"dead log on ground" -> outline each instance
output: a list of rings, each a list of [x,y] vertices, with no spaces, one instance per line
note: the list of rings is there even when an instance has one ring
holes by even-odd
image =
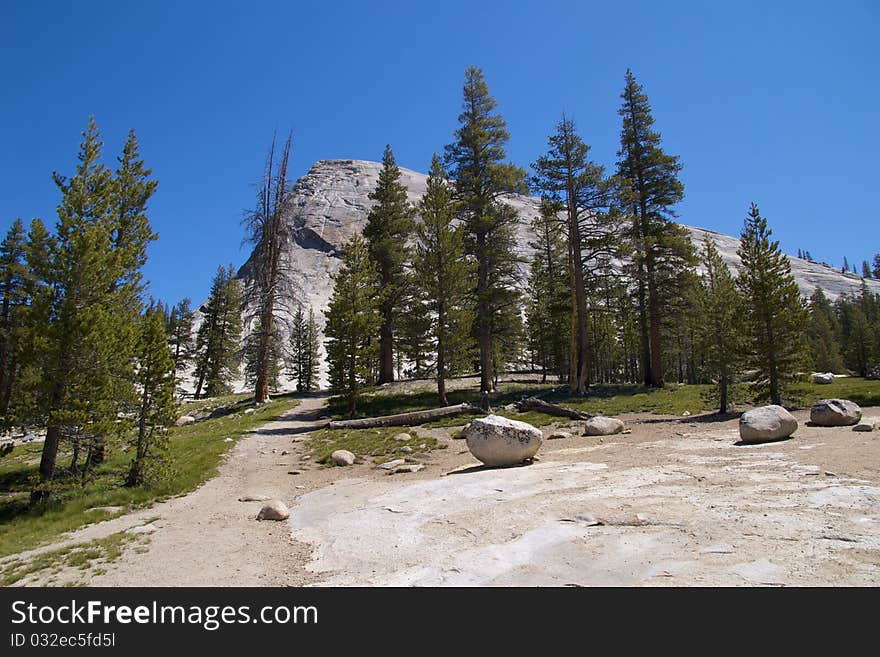
[[[439,419],[466,413],[479,414],[483,412],[478,407],[465,403],[457,405],[385,416],[347,420],[333,421],[329,422],[328,429],[354,429],[393,426],[414,426]]]
[[[536,411],[548,414],[579,420],[587,420],[594,416],[578,410],[544,401],[535,397],[529,397],[516,403],[516,407],[521,411]]]

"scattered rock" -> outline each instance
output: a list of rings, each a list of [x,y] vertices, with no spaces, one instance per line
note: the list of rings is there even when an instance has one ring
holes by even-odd
[[[96,507],[92,507],[86,510],[88,512],[101,512],[109,514],[113,514],[121,511],[125,508],[121,506],[100,506]]]
[[[243,411],[244,415],[248,415],[256,413],[254,408],[248,408]]]
[[[397,433],[393,438],[394,440],[403,442],[411,440],[412,437],[407,433]]]
[[[282,450],[281,453],[282,456],[288,455],[289,453],[288,451],[284,450]]]
[[[625,425],[620,419],[601,416],[596,416],[586,421],[584,428],[584,436],[601,436],[617,434],[622,432]]]
[[[785,409],[781,406],[775,405],[769,405],[750,410],[742,414],[740,418],[739,428],[740,436],[743,442],[752,443],[758,443],[786,438],[792,435],[798,427],[797,420]]]
[[[417,447],[421,450],[423,450],[427,449],[427,445],[426,443],[422,443]]]
[[[302,473],[301,471],[297,470],[292,470],[287,472],[288,475],[301,475]]]
[[[301,456],[300,459],[302,461],[307,461],[311,459],[311,455],[306,454],[306,455]]]
[[[826,399],[817,401],[811,408],[810,418],[813,423],[819,426],[833,427],[834,426],[845,426],[854,425],[858,423],[862,415],[860,407],[852,401],[840,399]]]
[[[869,380],[880,380],[880,364],[878,364],[871,368],[870,368],[865,378]]]
[[[388,461],[378,465],[377,467],[378,469],[391,470],[405,463],[405,459],[393,459],[395,460]]]
[[[289,516],[289,511],[287,507],[282,501],[275,499],[269,501],[262,507],[257,516],[257,520],[286,520]]]
[[[174,426],[180,427],[181,426],[185,426],[193,423],[196,421],[195,417],[188,415],[182,415],[174,422]]]
[[[228,437],[224,439],[224,442],[233,442],[234,440],[235,439],[231,438]]]
[[[471,421],[465,436],[468,448],[473,456],[488,466],[500,466],[515,465],[533,457],[541,446],[544,437],[541,430],[525,422],[508,419],[494,414]]]
[[[572,438],[572,434],[566,431],[557,430],[552,432],[547,439],[550,440],[563,439]]]
[[[830,372],[826,373],[812,373],[811,378],[812,383],[819,384],[829,384],[833,383],[834,379],[834,374]]]
[[[331,458],[337,466],[350,466],[354,464],[355,460],[355,455],[351,452],[347,450],[336,450],[331,454]]]
[[[413,473],[421,471],[425,468],[425,464],[407,464],[396,467],[391,474],[406,473]]]
[[[682,414],[683,417],[688,417],[691,415],[690,411],[685,410]]]
[[[880,421],[876,418],[862,418],[859,423],[853,426],[853,431],[866,432],[870,432],[880,427]]]
[[[125,534],[142,534],[149,533],[156,530],[158,527],[153,523],[147,523],[147,524],[131,527],[125,530]]]
[[[401,447],[400,446],[399,451],[403,453],[411,453],[413,452],[413,448],[407,445],[405,445]]]
[[[247,495],[240,497],[238,501],[243,502],[264,501],[272,499],[270,496],[257,494],[247,494]]]

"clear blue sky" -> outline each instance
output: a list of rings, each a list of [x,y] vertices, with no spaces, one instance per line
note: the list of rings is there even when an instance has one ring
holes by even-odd
[[[544,151],[547,137],[563,111],[574,117],[596,160],[613,168],[619,132],[617,110],[626,67],[631,67],[648,93],[666,151],[682,156],[686,198],[679,208],[682,221],[738,236],[749,202],[755,199],[787,253],[806,248],[817,259],[839,264],[844,255],[858,264],[880,250],[880,217],[877,210],[880,92],[880,4],[872,0],[829,2],[482,2],[476,1],[410,2],[168,2],[0,0],[0,230],[17,218],[40,217],[53,224],[59,195],[51,180],[52,170],[72,174],[81,131],[93,113],[105,137],[107,157],[117,156],[128,128],[137,130],[144,155],[160,184],[149,213],[160,238],[151,248],[146,272],[154,296],[173,302],[184,296],[203,300],[218,263],[242,263],[240,216],[255,203],[253,183],[259,178],[272,131],[294,129],[293,174],[298,178],[315,160],[333,158],[380,159],[385,142],[391,143],[402,166],[424,171],[455,130],[465,67],[480,65],[510,129],[509,157],[525,167]]]

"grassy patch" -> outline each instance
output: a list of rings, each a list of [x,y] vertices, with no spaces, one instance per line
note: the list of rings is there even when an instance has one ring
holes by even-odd
[[[790,389],[790,394],[795,404],[800,407],[808,407],[820,399],[838,398],[851,400],[860,406],[880,406],[880,381],[853,377],[835,379],[833,383],[827,384],[802,383],[794,386]]]
[[[138,537],[122,532],[118,532],[103,538],[51,551],[40,553],[29,560],[13,559],[0,567],[0,586],[9,586],[30,575],[48,570],[50,574],[58,573],[62,568],[69,567],[80,569],[85,574],[96,566],[108,564],[121,556],[126,544]],[[91,574],[100,574],[106,571],[96,568]]]
[[[98,511],[93,508],[108,506],[126,509],[146,506],[171,496],[187,493],[216,474],[221,459],[243,433],[271,420],[298,403],[292,396],[279,397],[248,415],[242,413],[250,404],[250,396],[239,395],[225,401],[230,414],[170,429],[169,472],[163,480],[149,488],[125,488],[122,484],[132,457],[122,444],[110,440],[106,459],[94,472],[92,477],[83,486],[79,481],[59,479],[59,490],[48,502],[35,505],[29,504],[29,490],[37,481],[38,465],[35,461],[42,449],[42,444],[29,444],[16,447],[12,454],[0,460],[0,556],[31,549],[51,541],[61,534],[89,524],[122,514],[124,510],[114,512]],[[58,468],[62,472],[70,455],[59,451]]]
[[[315,456],[317,461],[326,464],[332,464],[331,453],[337,450],[347,450],[359,457],[372,457],[377,463],[404,456],[400,448],[406,445],[414,450],[406,456],[412,456],[445,446],[439,445],[436,439],[429,437],[421,437],[415,432],[402,427],[383,427],[370,429],[322,429],[312,433],[308,446]],[[395,440],[394,436],[406,432],[412,437],[406,441]],[[423,443],[426,448],[419,448]]]

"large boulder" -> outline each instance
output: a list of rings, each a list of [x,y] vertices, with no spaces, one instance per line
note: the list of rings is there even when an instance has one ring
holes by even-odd
[[[495,415],[490,415],[486,417],[473,420],[468,426],[465,433],[468,448],[475,458],[489,466],[506,466],[519,464],[535,455],[542,444],[543,434],[541,430],[527,423]]]
[[[195,417],[188,415],[182,415],[174,422],[174,426],[180,427],[181,426],[185,426],[193,423],[196,421]]]
[[[811,379],[814,384],[830,384],[834,382],[834,374],[830,372],[825,373],[814,373],[811,375]]]
[[[289,509],[282,501],[275,499],[269,501],[262,507],[257,516],[257,520],[286,520],[289,516]]]
[[[861,418],[862,415],[860,407],[852,401],[840,399],[824,399],[816,402],[811,408],[810,419],[816,425],[829,427],[836,426],[848,426],[857,424]]]
[[[624,429],[624,422],[616,418],[600,416],[596,416],[586,421],[584,428],[584,436],[603,436],[621,433]]]
[[[347,450],[336,450],[331,454],[331,458],[337,466],[350,466],[354,464],[356,458],[354,454]]]
[[[797,420],[783,407],[776,405],[769,405],[749,410],[741,415],[739,427],[740,436],[743,442],[756,443],[783,439],[792,435],[798,426]]]

